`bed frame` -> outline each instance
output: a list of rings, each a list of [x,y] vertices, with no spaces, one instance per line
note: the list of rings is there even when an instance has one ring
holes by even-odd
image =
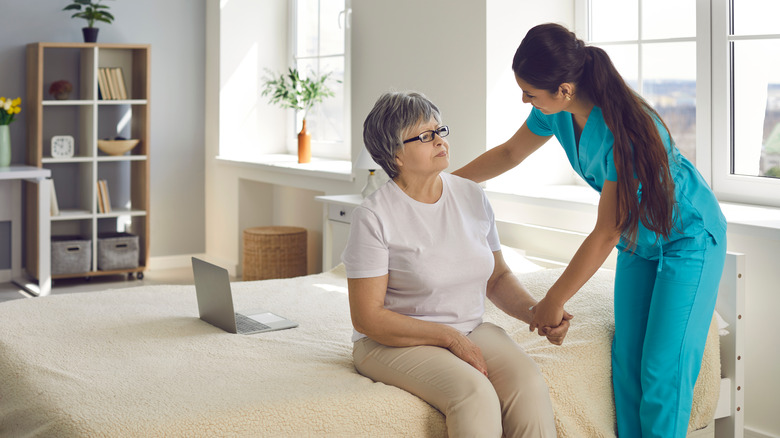
[[[745,255],[728,252],[722,277],[716,306],[716,310],[728,324],[728,334],[720,337],[721,371],[722,376],[720,397],[715,415],[715,437],[722,438],[729,437],[742,438],[744,434],[744,385],[745,381],[743,356],[745,345]]]
[[[743,356],[745,343],[745,254],[728,252],[718,294],[716,310],[728,324],[728,334],[720,337],[721,377],[720,396],[714,417],[714,423],[700,432],[692,432],[689,437],[744,438],[744,385],[745,381]],[[496,221],[502,244],[517,248],[522,248],[528,258],[545,267],[556,267],[565,266],[587,235],[583,233],[541,226],[501,221]],[[617,252],[615,249],[604,264],[605,268],[614,269]]]
[[[33,435],[69,436],[114,435],[218,435],[230,431],[248,436],[261,429],[266,435],[413,436],[445,436],[446,428],[441,414],[422,400],[389,385],[374,384],[354,371],[344,266],[334,271],[290,279],[232,283],[236,309],[270,308],[300,323],[299,329],[269,333],[258,337],[232,336],[198,319],[193,286],[152,286],[15,301],[0,305],[0,436]],[[690,438],[743,437],[744,369],[743,365],[744,329],[745,256],[729,253],[722,279],[717,311],[729,324],[729,335],[719,338],[723,379],[719,382],[710,362],[709,408],[716,409],[715,421],[700,417]],[[585,235],[537,227],[505,224],[503,244],[526,251],[525,257],[558,268],[575,252]],[[493,307],[495,321],[524,336],[541,361],[550,344]],[[603,330],[599,351],[604,373],[599,374],[598,401],[609,401],[609,331]],[[527,285],[542,294],[557,277],[560,270],[528,272]],[[614,427],[611,404],[606,411],[596,409],[588,426],[609,436]],[[569,359],[557,377],[583,383],[588,377],[577,372],[580,366]],[[606,297],[610,294],[612,273],[599,273],[598,290]],[[577,422],[583,412],[561,412],[566,421]],[[564,381],[559,400],[589,393],[567,394]],[[266,362],[258,373],[258,363],[278,355],[279,361]],[[588,356],[595,344],[582,343]],[[605,316],[599,326],[605,329],[611,317]],[[578,295],[599,310],[597,302]],[[720,399],[714,400],[720,382]],[[590,436],[587,432],[565,436]]]

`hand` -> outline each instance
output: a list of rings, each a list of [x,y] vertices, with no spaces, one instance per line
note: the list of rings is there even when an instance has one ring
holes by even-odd
[[[453,341],[448,347],[449,350],[459,358],[471,365],[484,375],[488,375],[486,362],[478,346],[465,336],[458,332]]]
[[[568,312],[564,311],[563,319],[561,322],[561,324],[556,327],[544,327],[539,330],[541,336],[543,331],[549,342],[555,345],[562,345],[564,339],[567,333],[570,326],[569,320],[573,319],[573,315],[569,314]]]
[[[564,313],[566,313],[562,306],[552,303],[546,296],[534,306],[531,309],[533,317],[532,321],[529,324],[529,329],[532,333],[535,329],[539,329],[539,336],[545,336],[544,329],[558,327],[564,319]]]

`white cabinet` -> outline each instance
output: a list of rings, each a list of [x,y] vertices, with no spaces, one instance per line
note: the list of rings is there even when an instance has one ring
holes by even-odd
[[[322,249],[323,257],[322,264],[324,272],[341,263],[341,255],[344,249],[348,239],[352,213],[355,208],[360,205],[363,199],[360,194],[353,194],[349,195],[319,196],[314,199],[324,203],[323,236],[323,244]]]

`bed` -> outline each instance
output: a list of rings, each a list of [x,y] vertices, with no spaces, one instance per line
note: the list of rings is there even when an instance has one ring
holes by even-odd
[[[0,436],[189,436],[365,436],[446,437],[443,415],[420,399],[394,387],[374,382],[357,374],[351,362],[351,330],[343,265],[325,273],[290,279],[232,283],[236,310],[270,309],[300,323],[296,329],[246,336],[228,334],[198,319],[193,286],[148,286],[11,301],[0,305]],[[609,358],[612,329],[611,296],[612,272],[601,270],[566,307],[576,318],[562,347],[553,346],[489,304],[485,318],[504,327],[538,362],[550,387],[560,437],[609,437],[615,435]],[[728,326],[714,318],[696,391],[689,436],[739,436],[742,424],[741,326],[744,256],[729,254],[717,310]],[[508,258],[530,291],[539,298],[562,271],[562,267],[545,268],[516,253]]]

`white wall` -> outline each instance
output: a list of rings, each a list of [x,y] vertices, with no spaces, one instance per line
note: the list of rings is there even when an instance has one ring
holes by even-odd
[[[486,81],[486,4],[482,1],[457,1],[433,0],[422,2],[415,0],[391,1],[354,1],[352,19],[352,151],[355,158],[361,146],[363,121],[381,93],[393,90],[415,90],[423,93],[437,105],[442,113],[443,120],[453,131],[448,139],[451,146],[451,170],[460,167],[475,157],[475,151],[484,150],[486,127],[485,85]]]
[[[503,143],[515,133],[530,112],[531,106],[522,104],[522,95],[510,66],[519,43],[530,28],[537,24],[548,22],[555,22],[572,28],[574,21],[574,9],[572,0],[558,0],[545,2],[543,7],[539,7],[539,2],[528,0],[515,1],[507,0],[487,0],[487,34],[486,55],[487,77],[486,85],[487,101],[487,144],[491,146]],[[554,137],[546,144],[519,166],[519,171],[497,177],[487,183],[488,188],[504,186],[521,187],[531,187],[552,184],[573,184],[575,174],[571,169],[565,154]]]
[[[285,153],[285,129],[278,129],[286,124],[285,112],[267,104],[267,99],[261,96],[263,77],[267,75],[266,69],[273,72],[285,71],[289,65],[287,39],[288,2],[284,0],[232,0],[221,6],[221,20],[231,25],[221,32],[219,65],[221,90],[219,104],[221,116],[220,134],[220,156],[250,158],[249,154]],[[269,35],[275,36],[269,40]]]
[[[203,132],[205,41],[204,29],[206,0],[132,0],[106,3],[116,18],[112,24],[96,23],[99,30],[98,41],[108,43],[142,43],[151,45],[151,138],[150,251],[152,260],[183,254],[202,253],[205,247],[204,143]],[[86,22],[81,19],[70,19],[71,11],[61,11],[68,1],[54,2],[47,0],[0,0],[0,96],[25,97],[26,78],[25,47],[30,42],[83,42],[81,31]],[[22,111],[11,127],[13,150],[12,164],[24,164],[27,139],[26,122],[30,107],[23,101]]]
[[[763,432],[768,436],[780,437],[780,378],[777,373],[780,369],[780,332],[777,325],[777,309],[780,309],[780,294],[778,290],[780,283],[780,269],[778,269],[778,248],[780,248],[780,229],[771,230],[730,224],[728,235],[728,250],[747,254],[746,263],[745,282],[747,291],[746,298],[745,322],[747,335],[745,354],[745,424],[747,429]]]

